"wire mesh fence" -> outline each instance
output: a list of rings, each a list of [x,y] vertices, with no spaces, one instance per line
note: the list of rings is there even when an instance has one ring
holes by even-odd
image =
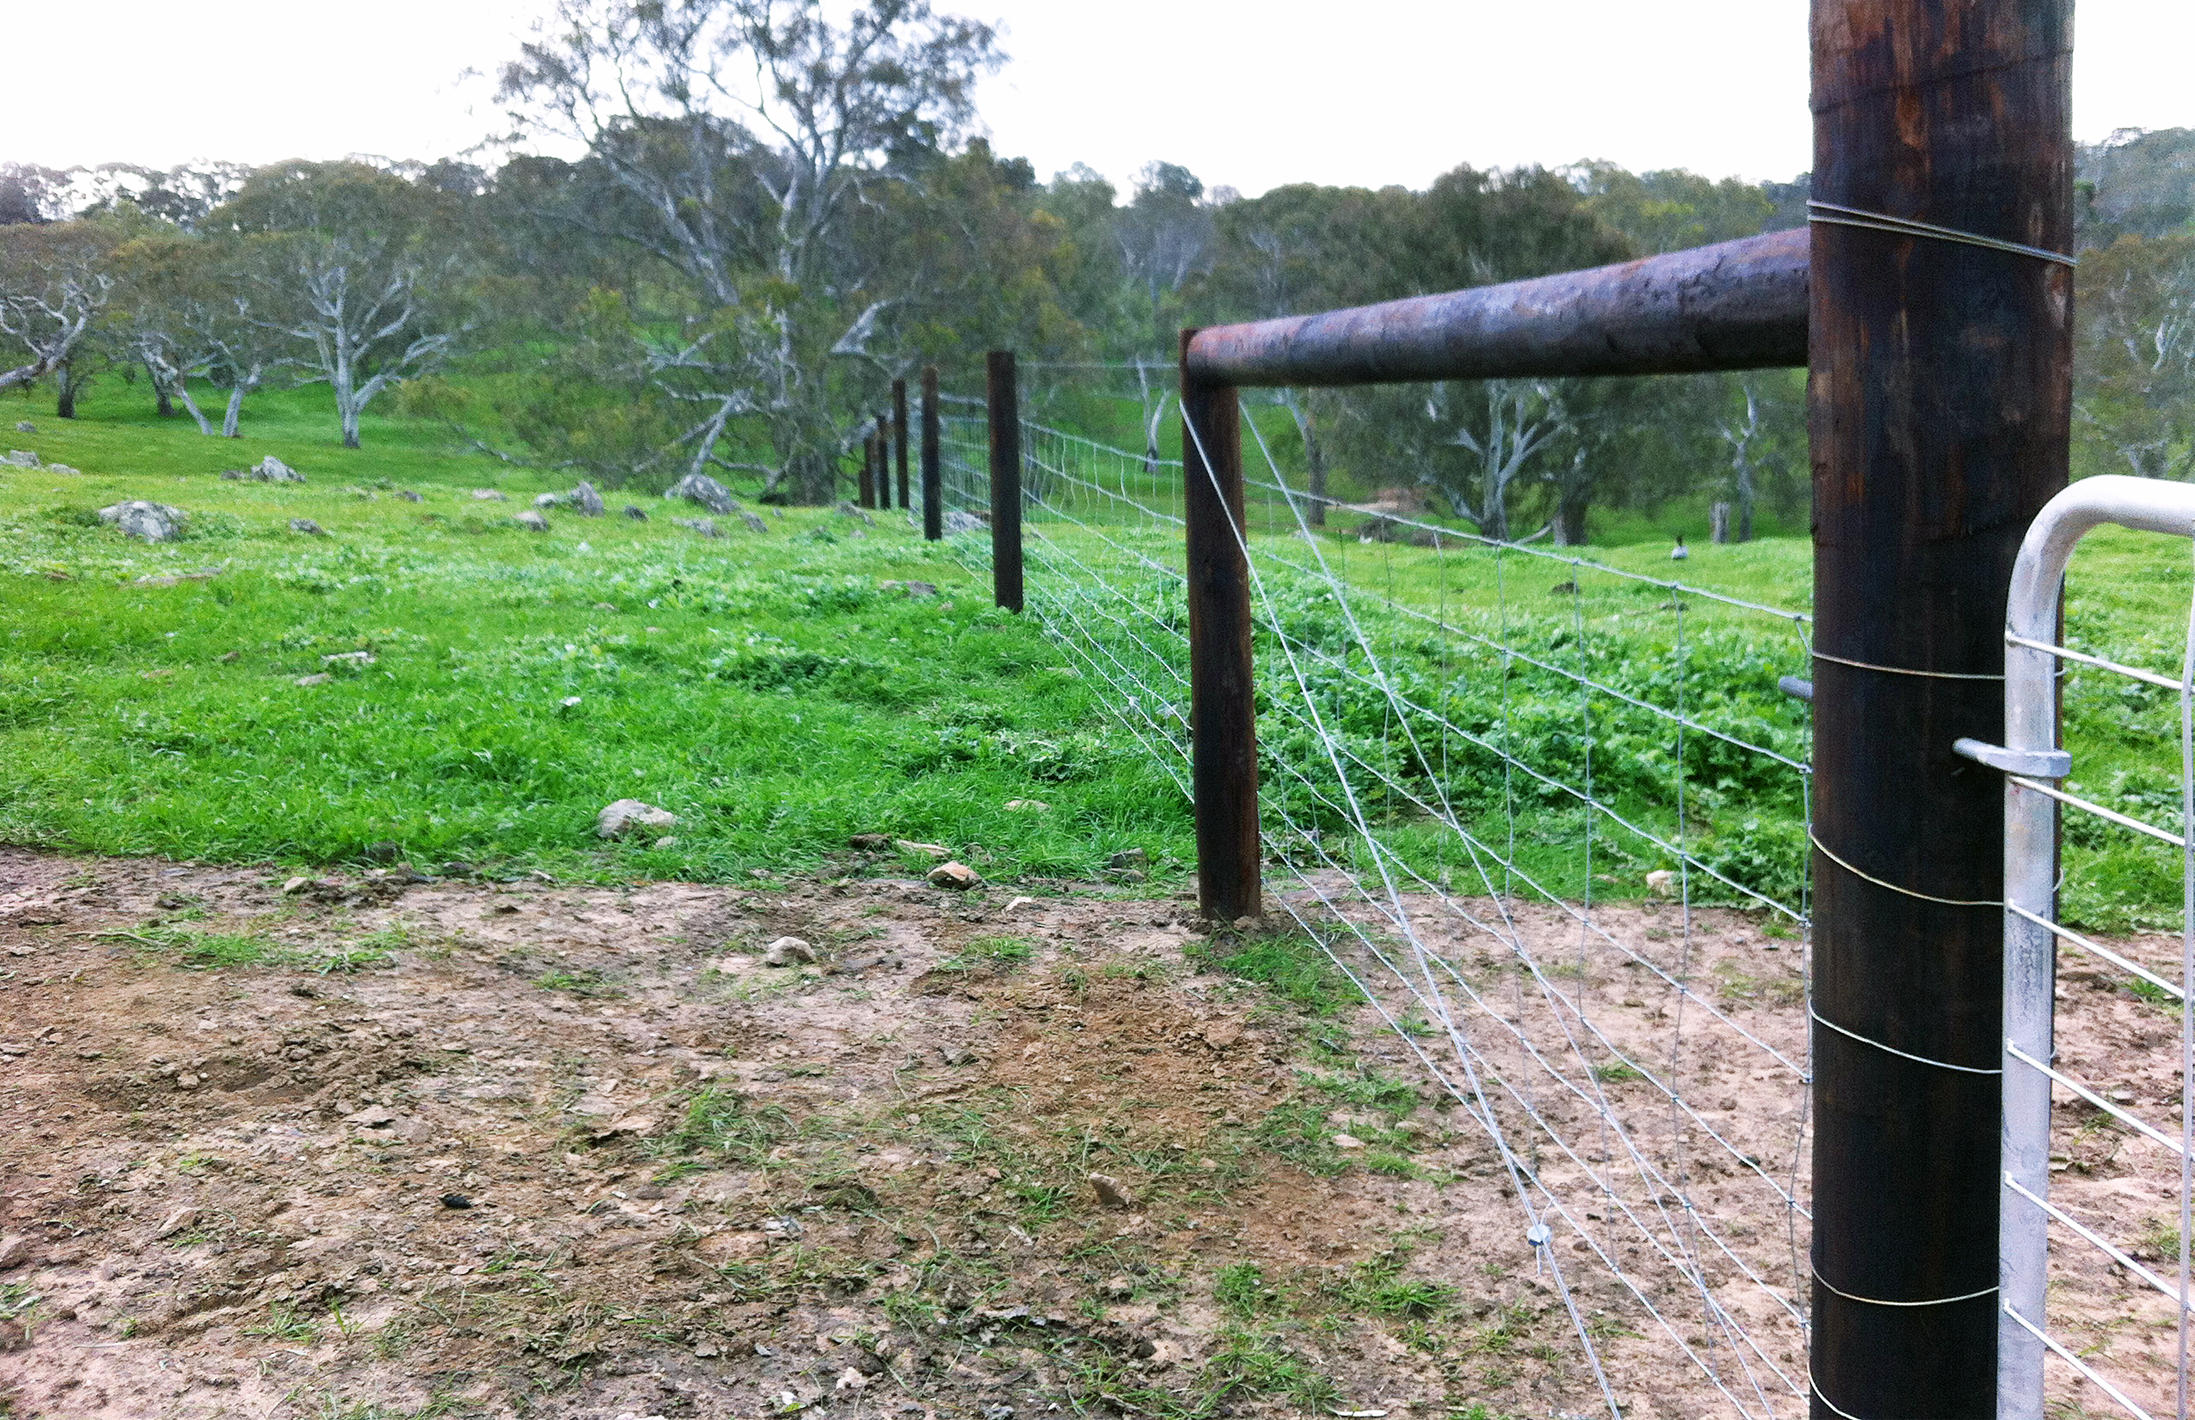
[[[1806,1407],[1807,948],[1808,742],[1807,708],[1778,687],[1808,668],[1808,615],[1547,548],[1487,540],[1390,501],[1358,506],[1310,494],[1248,410],[1257,465],[1238,538],[1249,559],[1256,614],[1261,791],[1269,914],[1322,948],[1476,1139],[1472,1163],[1515,1200],[1515,1229],[1488,1254],[1548,1280],[1584,1361],[1572,1407],[1631,1414],[1632,1359],[1677,1354],[1736,1415],[1799,1415]],[[1023,421],[1026,604],[1131,732],[1189,793],[1189,677],[1181,549],[1183,464]],[[947,419],[941,464],[948,507],[980,518],[989,494],[983,421]],[[1370,1166],[1408,1169],[1410,1142],[1363,1118],[1345,1136]]]

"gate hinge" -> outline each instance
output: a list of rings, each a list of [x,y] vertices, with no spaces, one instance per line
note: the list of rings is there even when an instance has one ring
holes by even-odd
[[[2070,774],[2070,754],[2062,749],[2038,750],[2017,750],[1963,737],[1954,742],[1955,753],[2005,773],[2041,779],[2062,779]]]

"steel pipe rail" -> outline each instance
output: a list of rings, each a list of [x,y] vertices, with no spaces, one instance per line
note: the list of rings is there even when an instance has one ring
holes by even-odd
[[[1222,386],[1329,386],[1446,379],[1666,374],[1806,365],[1808,339],[1809,233],[1800,228],[1576,272],[1316,314],[1200,329],[1187,346],[1183,371],[1192,382]]]

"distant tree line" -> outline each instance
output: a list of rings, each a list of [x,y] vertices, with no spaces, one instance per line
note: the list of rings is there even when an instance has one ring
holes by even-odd
[[[873,0],[843,16],[813,0],[569,0],[500,73],[512,134],[496,165],[349,160],[173,169],[0,167],[0,388],[46,383],[63,418],[92,379],[141,380],[158,410],[234,437],[258,389],[325,383],[344,443],[357,446],[364,411],[385,396],[510,456],[646,486],[712,467],[756,479],[773,500],[823,501],[892,380],[930,362],[972,386],[983,348],[1014,347],[1032,367],[1031,398],[1072,407],[1159,457],[1177,330],[1516,279],[1803,224],[1807,181],[1759,184],[1588,163],[1558,170],[1456,168],[1421,190],[1288,185],[1248,199],[1166,161],[1149,164],[1126,193],[1081,165],[1046,180],[975,135],[974,82],[1003,61],[991,29],[914,0]],[[1277,391],[1314,490],[1361,501],[1421,500],[1494,536],[1582,541],[1593,509],[1705,498],[1730,504],[1732,535],[1751,537],[1760,508],[1795,516],[1807,482],[1800,373],[1676,378],[1459,382],[1347,391]],[[2080,153],[2079,414],[2083,465],[2182,478],[2195,472],[2195,130],[2120,133]]]

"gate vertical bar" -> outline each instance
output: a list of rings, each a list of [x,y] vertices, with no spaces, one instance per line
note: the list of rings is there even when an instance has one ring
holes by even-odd
[[[895,378],[891,385],[893,444],[899,509],[903,511],[910,510],[908,408],[907,381],[903,378]]]
[[[942,481],[940,459],[939,378],[936,366],[925,366],[922,371],[920,458],[924,538],[936,542],[942,538]]]
[[[1022,460],[1015,357],[1012,350],[992,350],[986,358],[994,583],[995,605],[1018,613],[1023,610],[1023,570],[1021,473]]]
[[[1815,918],[1813,1416],[1979,1420],[1997,1413],[1999,1148],[2004,875],[2002,788],[1992,773],[1951,753],[1961,735],[2002,743],[2005,591],[2024,527],[2066,479],[2070,397],[2070,271],[2038,256],[1844,225],[1856,209],[2063,252],[2071,238],[2070,0],[1813,0],[1814,198],[1810,264],[1809,393],[1815,532]]]
[[[1200,912],[1222,924],[1261,914],[1262,900],[1252,632],[1239,403],[1235,388],[1191,379],[1187,351],[1195,331],[1183,331],[1179,397],[1183,421],[1184,502],[1191,695],[1192,779],[1198,858]]]

